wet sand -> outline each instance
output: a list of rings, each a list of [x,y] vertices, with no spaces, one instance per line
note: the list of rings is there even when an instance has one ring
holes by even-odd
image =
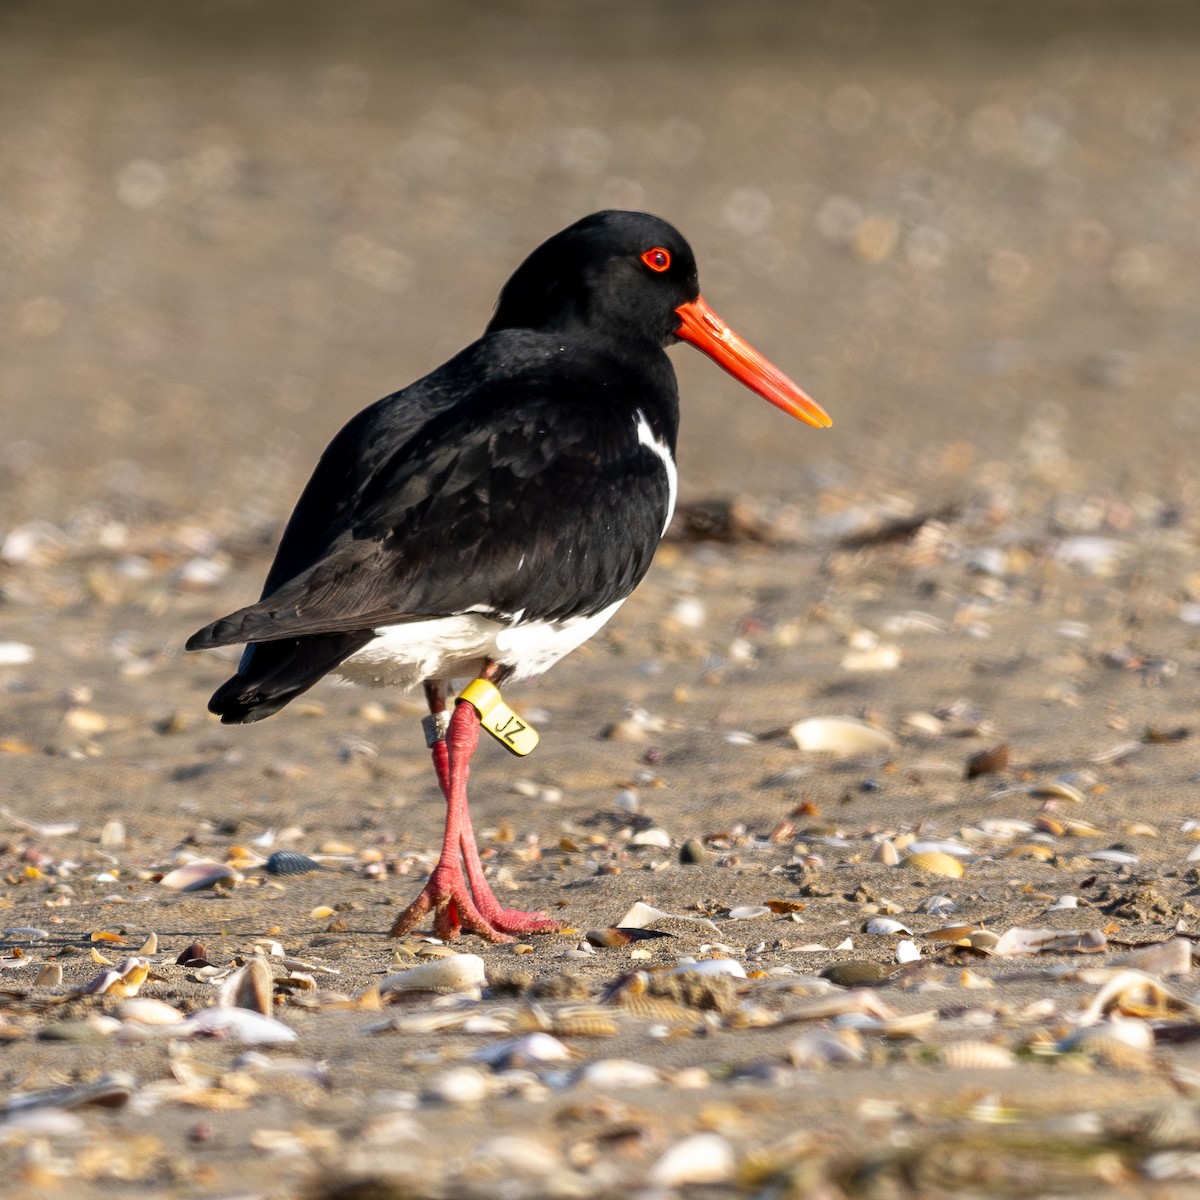
[[[1103,10],[1039,29],[890,24],[873,9],[751,10],[737,32],[704,5],[687,40],[664,15],[604,38],[529,10],[522,35],[475,17],[456,40],[432,17],[407,42],[370,6],[353,30],[305,14],[280,37],[233,8],[236,50],[203,21],[91,25],[30,6],[11,11],[0,47],[4,445],[0,447],[0,803],[0,1098],[122,1073],[111,1106],[0,1124],[0,1161],[22,1195],[63,1187],[232,1195],[565,1196],[647,1193],[780,1196],[1190,1194],[1200,1145],[1192,974],[1117,1000],[1154,1049],[1067,1048],[1112,963],[1195,928],[1196,694],[1200,584],[1192,446],[1200,418],[1193,345],[1198,283],[1196,45],[1181,14],[1131,30]],[[280,527],[317,453],[353,410],[433,366],[478,331],[507,272],[534,242],[587,210],[613,204],[648,207],[676,221],[697,247],[706,299],[831,410],[833,431],[794,427],[681,347],[683,511],[648,580],[603,634],[547,675],[508,694],[544,735],[527,762],[481,747],[471,793],[493,880],[509,904],[551,911],[566,931],[513,947],[462,940],[488,972],[483,995],[375,1006],[371,987],[429,951],[384,935],[433,862],[443,814],[412,699],[327,684],[260,726],[223,729],[203,709],[233,659],[181,653],[188,633],[256,595]],[[116,995],[72,995],[156,934],[142,992],[189,1014],[214,1004],[220,983],[175,959],[194,941],[220,969],[264,951],[277,979],[275,1015],[300,1036],[284,1047],[133,1034]],[[1000,958],[927,935],[948,928],[1092,930],[1108,941],[1100,952]],[[894,739],[890,748],[843,759],[801,751],[786,730],[824,715],[860,718]],[[638,990],[687,957],[735,959],[749,977],[641,1004]],[[876,1018],[802,1021],[804,1005],[852,991],[817,977],[859,962]],[[241,864],[237,885],[179,895],[157,880],[191,855]],[[489,1065],[471,1056],[539,1028],[557,1037],[570,1057]],[[679,917],[631,946],[590,946],[638,900]],[[672,1175],[663,1155],[697,1133],[716,1134],[711,1184]],[[962,877],[925,876],[903,861],[912,839],[964,846]],[[326,858],[320,873],[272,877],[253,863],[282,848]],[[921,959],[898,968],[896,934],[863,931],[879,915],[910,928]],[[446,1075],[464,1066],[482,1100],[447,1103]],[[1004,744],[1002,769],[967,779],[968,758]],[[733,496],[738,520],[699,528]],[[63,967],[60,985],[35,983],[46,963]],[[694,838],[708,861],[679,863]]]

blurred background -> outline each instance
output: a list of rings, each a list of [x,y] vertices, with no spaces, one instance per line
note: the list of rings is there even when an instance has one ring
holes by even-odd
[[[653,0],[471,3],[275,0],[102,4],[5,0],[0,18],[0,530],[39,518],[63,523],[98,505],[124,518],[181,516],[278,527],[326,440],[357,408],[421,375],[478,334],[509,271],[543,237],[605,205],[649,209],[675,222],[695,246],[708,302],[829,408],[836,426],[823,434],[786,423],[685,347],[673,352],[684,392],[684,496],[753,491],[799,501],[816,486],[869,477],[900,486],[1051,446],[1053,470],[1187,490],[1200,413],[1195,327],[1200,288],[1200,7],[1190,2],[729,2]]]

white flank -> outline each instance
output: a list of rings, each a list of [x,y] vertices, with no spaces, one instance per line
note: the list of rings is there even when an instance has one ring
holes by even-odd
[[[669,448],[664,441],[655,436],[643,411],[638,408],[636,425],[639,444],[646,447],[660,459],[666,472],[668,485],[668,505],[662,533],[665,534],[673,516],[677,497],[678,481],[676,466]]]
[[[472,612],[447,617],[382,627],[373,641],[340,664],[336,673],[351,682],[373,686],[413,687],[424,680],[462,678],[477,675],[488,660],[512,667],[514,680],[540,674],[596,633],[624,602],[618,601],[592,616],[506,625]]]

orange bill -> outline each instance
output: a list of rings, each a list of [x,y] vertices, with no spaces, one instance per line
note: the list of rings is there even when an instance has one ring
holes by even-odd
[[[832,422],[828,414],[795,383],[757,351],[726,326],[700,296],[676,309],[681,324],[675,331],[676,336],[700,350],[746,386],[788,414],[815,427],[830,427]]]

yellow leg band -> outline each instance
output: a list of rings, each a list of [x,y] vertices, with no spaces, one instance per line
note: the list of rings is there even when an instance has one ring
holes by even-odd
[[[523,720],[504,702],[498,689],[490,682],[478,677],[462,691],[458,698],[471,704],[479,714],[483,728],[511,752],[519,756],[526,756],[535,749],[539,740],[539,735],[528,723]]]

